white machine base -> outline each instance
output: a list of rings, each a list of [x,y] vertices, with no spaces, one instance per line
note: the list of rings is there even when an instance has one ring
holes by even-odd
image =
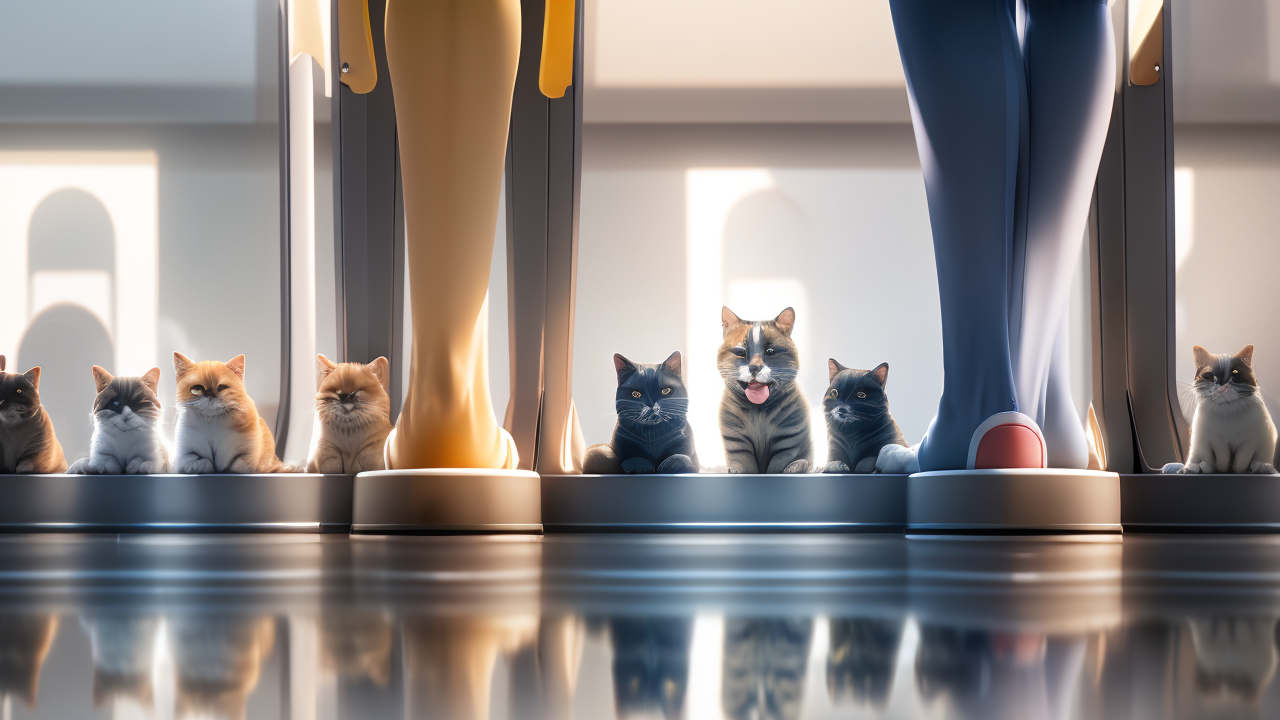
[[[908,514],[907,533],[912,534],[944,533],[1017,534],[1122,533],[1120,478],[1116,473],[1081,470],[1024,469],[1020,470],[974,470],[922,472],[908,477]]]
[[[541,484],[538,473],[527,471],[464,469],[407,469],[364,472],[355,477],[351,532],[370,534],[413,533],[542,533]]]

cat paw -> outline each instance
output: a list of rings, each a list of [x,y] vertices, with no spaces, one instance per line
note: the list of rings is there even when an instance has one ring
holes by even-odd
[[[870,474],[875,473],[877,458],[873,457],[867,457],[859,461],[853,470],[854,474]]]
[[[616,474],[622,471],[621,464],[611,446],[607,444],[599,444],[590,447],[584,453],[582,465],[584,474]]]
[[[801,459],[792,462],[784,468],[783,473],[786,474],[798,474],[807,473],[810,471],[812,463],[806,459]]]
[[[1185,465],[1181,463],[1166,463],[1161,469],[1161,474],[1180,474],[1184,472]]]
[[[651,474],[655,472],[655,469],[651,462],[644,458],[639,457],[626,460],[621,463],[622,470],[626,473],[631,474]]]
[[[919,445],[908,447],[892,444],[882,447],[875,465],[876,472],[887,474],[912,474],[920,471],[918,455]]]
[[[187,474],[207,474],[215,472],[215,468],[211,460],[201,457],[191,457],[178,463],[175,468],[178,473]]]
[[[65,471],[69,474],[91,474],[89,458],[85,457],[76,461]]]
[[[140,474],[160,474],[168,472],[167,464],[159,461],[137,461],[136,467],[132,461],[127,469],[126,467],[126,472]]]
[[[822,472],[827,473],[846,474],[850,472],[850,468],[846,463],[837,460],[828,462],[826,466],[823,468]]]
[[[1276,468],[1270,463],[1255,460],[1251,464],[1249,470],[1250,473],[1259,474],[1276,474]]]
[[[657,468],[657,472],[661,474],[679,474],[698,473],[698,468],[694,462],[688,455],[680,454],[675,454],[662,461]]]

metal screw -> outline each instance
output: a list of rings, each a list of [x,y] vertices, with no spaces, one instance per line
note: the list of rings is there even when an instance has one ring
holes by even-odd
[[[1159,65],[1155,65],[1154,68],[1156,72],[1159,72],[1160,71],[1160,67]],[[345,73],[345,68],[344,71]]]
[[[341,67],[341,72],[345,74],[349,72],[350,68],[348,63],[344,62]]]

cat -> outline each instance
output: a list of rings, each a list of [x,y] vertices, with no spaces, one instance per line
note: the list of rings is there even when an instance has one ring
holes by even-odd
[[[615,405],[619,416],[610,443],[592,446],[585,452],[582,472],[592,474],[645,473],[697,473],[699,468],[692,430],[687,421],[688,394],[682,380],[681,356],[678,350],[659,365],[636,364],[619,354],[614,354],[614,365],[618,382]]]
[[[799,366],[797,349],[790,336],[795,322],[795,312],[789,306],[772,321],[744,321],[725,306],[722,310],[723,342],[718,355],[718,366],[725,383],[719,418],[729,473],[801,473],[810,471],[813,458],[809,406],[796,384]]]
[[[1193,390],[1198,401],[1191,427],[1191,451],[1182,473],[1275,473],[1273,463],[1277,442],[1277,430],[1264,404],[1252,366],[1253,346],[1249,345],[1234,355],[1212,355],[1199,345],[1194,347],[1196,372]]]
[[[0,616],[0,710],[5,717],[9,717],[7,698],[15,698],[29,708],[36,706],[42,668],[53,644],[59,623],[54,615],[6,614]]]
[[[93,656],[93,707],[100,707],[105,703],[116,698],[131,698],[143,706],[149,706],[153,700],[152,667],[156,636],[161,618],[153,616],[119,615],[111,614],[81,617],[81,624],[91,641]]]
[[[169,646],[174,667],[176,718],[209,717],[227,720],[243,720],[246,715],[248,697],[259,683],[264,665],[268,662],[276,641],[276,620],[268,616],[253,617],[224,615],[213,616],[185,613],[169,617]]]
[[[829,461],[824,471],[831,473],[866,473],[874,472],[881,448],[891,444],[907,446],[904,436],[889,411],[886,389],[888,364],[884,362],[871,371],[846,368],[833,359],[829,359],[829,387],[823,401],[827,422],[829,442]]]
[[[169,457],[160,428],[161,408],[157,393],[160,369],[154,368],[138,378],[114,377],[102,367],[96,365],[91,368],[97,391],[93,415],[94,429],[90,444],[90,455],[75,462],[67,472],[77,474],[139,474],[164,473],[168,471]]]
[[[175,433],[176,456],[174,463],[174,472],[192,474],[221,472],[244,473],[299,472],[299,468],[284,465],[275,455],[274,439],[265,421],[259,415],[244,386],[245,356],[239,355],[225,363],[214,361],[195,362],[175,351],[174,361],[177,384],[177,404],[179,412]]]
[[[345,679],[366,678],[378,687],[385,688],[391,680],[393,651],[396,632],[396,622],[388,613],[377,611],[340,611],[330,614],[322,614],[319,622],[320,668]]]
[[[813,633],[813,620],[809,618],[745,618],[727,617],[724,621],[723,639],[721,702],[724,717],[733,720],[746,720],[754,718],[775,718],[779,720],[797,720],[802,716],[804,693]]]
[[[306,466],[307,472],[320,473],[354,474],[364,471],[384,469],[383,447],[390,428],[389,364],[385,357],[380,357],[368,364],[352,363],[335,364],[322,354],[317,356],[319,371],[319,387],[315,399],[319,433]]]
[[[37,366],[22,374],[4,372],[5,358],[0,354],[0,474],[47,474],[64,472],[68,467],[62,447],[57,439],[51,419],[40,402],[39,387],[41,368]]]
[[[829,645],[827,665],[827,685],[829,697],[838,702],[848,699],[881,710],[887,707],[893,684],[898,651],[904,628],[903,620],[856,618],[846,619],[832,618],[829,623]]]
[[[608,636],[613,649],[612,674],[616,717],[621,718],[645,717],[681,718],[686,716],[684,704],[688,685],[693,617],[615,617],[608,620]]]

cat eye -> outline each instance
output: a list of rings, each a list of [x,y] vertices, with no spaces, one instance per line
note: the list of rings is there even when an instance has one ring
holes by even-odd
[[[24,391],[20,388],[15,389],[15,391],[16,394],[22,394],[23,392]]]
[[[765,354],[770,356],[774,355],[776,351],[774,347],[770,347],[765,350]]]
[[[635,398],[639,398],[643,395],[642,394],[641,392],[637,390],[638,391],[632,391],[631,395]]]
[[[1234,369],[1230,372],[1234,375],[1238,374],[1238,370]]]
[[[112,402],[112,405],[118,407],[120,404],[118,400]]]
[[[664,387],[661,391],[662,396],[663,395],[667,395],[671,393],[672,389],[672,388],[668,387]]]
[[[833,398],[837,398],[838,396],[838,390],[834,388],[833,388],[828,392],[828,397]]]
[[[191,395],[202,395],[205,391],[204,386],[200,385],[194,385],[190,390]]]
[[[221,392],[227,390],[229,386],[228,386],[224,384],[221,384],[217,386],[217,392]]]
[[[746,358],[746,351],[744,347],[739,346],[731,349],[733,354],[739,357]]]
[[[864,399],[867,397],[866,393],[862,391],[858,391],[856,394],[859,399]]]

